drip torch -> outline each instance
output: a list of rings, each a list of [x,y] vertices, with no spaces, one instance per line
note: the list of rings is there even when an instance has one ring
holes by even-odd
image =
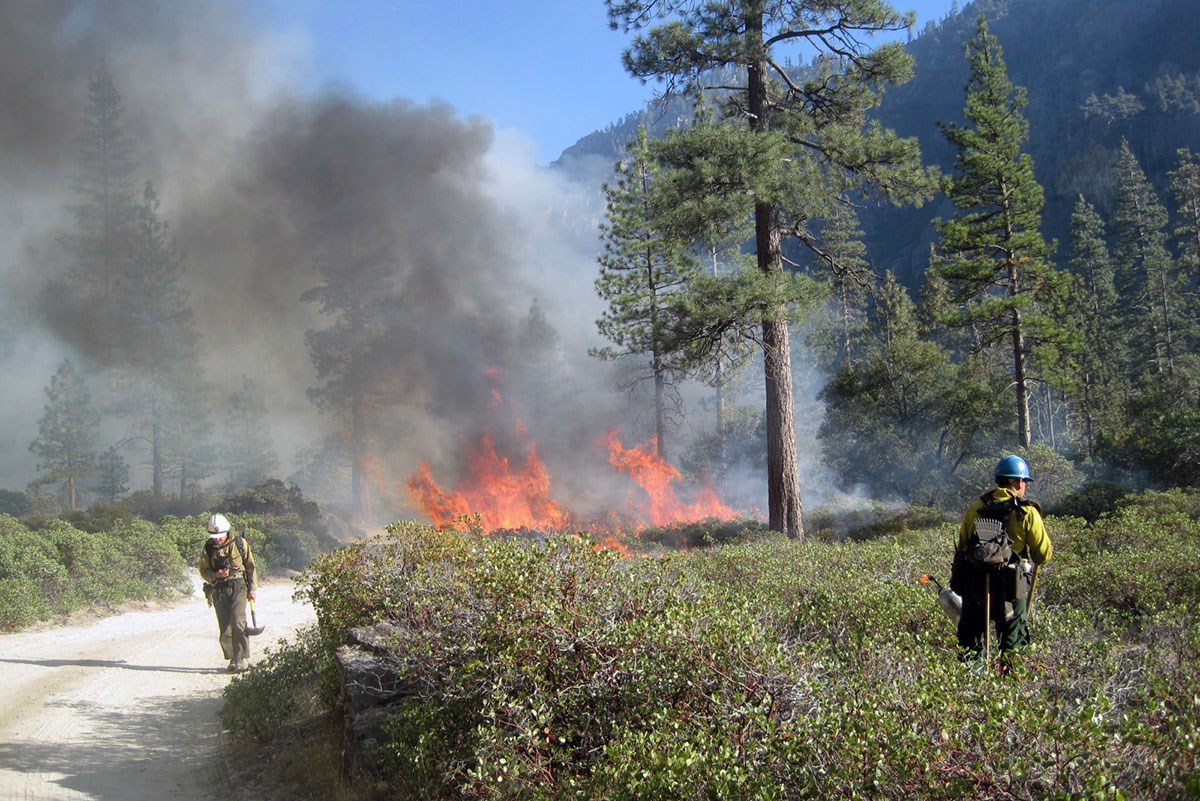
[[[962,609],[962,597],[948,588],[943,588],[937,579],[927,574],[923,574],[918,579],[919,583],[925,584],[932,583],[938,589],[938,603],[947,616],[957,627]]]

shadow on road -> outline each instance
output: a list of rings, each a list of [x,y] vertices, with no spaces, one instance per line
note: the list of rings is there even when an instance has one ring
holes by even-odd
[[[146,698],[139,708],[116,710],[88,701],[57,705],[70,708],[83,721],[89,734],[84,741],[0,743],[0,769],[30,776],[28,788],[33,791],[29,798],[56,797],[40,794],[38,782],[65,789],[70,798],[80,796],[99,801],[150,801],[154,799],[194,799],[215,797],[228,771],[218,764],[212,769],[216,733],[206,736],[177,729],[180,721],[211,720],[221,702],[212,698],[175,698],[158,696]]]
[[[224,667],[203,668],[187,667],[142,665],[128,663],[123,660],[70,659],[36,659],[14,658],[0,658],[0,663],[31,665],[47,667],[81,667],[114,668],[143,671],[201,674],[222,673],[226,672]]]

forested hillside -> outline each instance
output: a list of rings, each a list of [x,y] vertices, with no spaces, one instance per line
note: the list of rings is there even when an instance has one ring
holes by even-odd
[[[1011,81],[1028,89],[1029,146],[1038,178],[1046,193],[1044,235],[1066,245],[1072,208],[1081,194],[1106,214],[1114,203],[1114,163],[1124,137],[1155,186],[1165,188],[1179,148],[1196,148],[1200,127],[1200,22],[1189,0],[1162,0],[1133,4],[1112,0],[1083,0],[1065,3],[1054,0],[978,0],[938,25],[929,27],[908,46],[917,63],[915,80],[886,94],[878,118],[902,133],[919,137],[926,160],[948,167],[954,155],[936,123],[960,120],[967,69],[961,46],[972,34],[978,14],[985,14],[1002,46]],[[922,210],[880,215],[872,233],[879,243],[872,250],[878,264],[893,269],[915,287],[927,261],[930,218],[947,213],[944,205],[936,203]]]
[[[848,168],[812,169],[806,189],[793,189],[781,245],[792,272],[817,281],[796,297],[801,336],[796,358],[829,378],[818,378],[821,456],[845,486],[858,486],[873,495],[941,505],[964,491],[963,476],[979,474],[991,453],[1019,448],[1037,450],[1045,498],[1055,500],[1087,478],[1137,485],[1185,485],[1197,480],[1199,459],[1193,438],[1198,278],[1197,152],[1200,148],[1200,58],[1195,10],[1184,0],[1131,5],[1109,0],[978,0],[921,30],[903,46],[913,60],[913,77],[886,85],[868,119],[918,144],[936,191],[892,206],[881,201],[898,183],[877,192],[843,186],[845,177],[896,156],[898,150]],[[692,107],[674,95],[671,104],[651,106],[579,141],[557,164],[584,180],[595,180],[602,158],[615,162],[642,125],[658,140],[664,186],[707,170],[734,183],[745,164],[699,154],[698,138],[676,135],[691,124]],[[826,55],[792,68],[795,77],[776,81],[780,98],[830,84],[826,75],[836,59]],[[797,151],[777,160],[777,175],[794,168],[795,155],[821,140],[842,144],[820,126],[792,139]],[[729,101],[739,78],[725,74],[701,79],[714,108]],[[677,210],[703,202],[663,192],[658,201]],[[671,209],[654,220],[668,240],[679,214]],[[705,239],[697,259],[716,261]],[[724,191],[710,176],[709,192]]]
[[[951,147],[938,130],[938,122],[960,121],[968,66],[962,52],[980,14],[986,16],[1004,51],[1011,81],[1028,89],[1029,151],[1046,194],[1045,237],[1065,243],[1071,212],[1080,193],[1106,212],[1113,203],[1114,161],[1122,139],[1126,137],[1148,176],[1162,189],[1180,147],[1196,148],[1200,127],[1200,19],[1191,0],[1162,0],[1133,4],[1116,0],[974,0],[939,22],[929,21],[905,46],[916,61],[913,80],[889,89],[874,117],[903,135],[918,137],[925,161],[948,168],[954,156]],[[862,214],[870,256],[879,271],[891,269],[910,287],[918,287],[927,262],[933,217],[947,213],[943,197],[919,209],[875,209]],[[667,107],[635,110],[603,131],[592,132],[564,152],[558,164],[568,171],[596,165],[589,155],[611,165],[642,123],[656,133],[687,121],[691,112],[678,100]]]

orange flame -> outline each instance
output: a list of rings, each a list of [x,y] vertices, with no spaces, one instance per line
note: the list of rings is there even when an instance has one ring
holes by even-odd
[[[569,516],[549,495],[550,477],[533,444],[529,444],[524,465],[511,466],[508,458],[499,454],[490,435],[484,434],[479,445],[468,452],[467,472],[451,491],[444,490],[434,479],[429,464],[423,461],[417,472],[407,482],[409,497],[415,507],[428,516],[436,526],[452,525],[464,515],[478,515],[484,530],[523,528],[564,528]]]
[[[532,441],[527,445],[524,464],[511,464],[508,457],[498,452],[492,434],[484,433],[478,444],[467,450],[465,473],[451,490],[445,489],[435,480],[431,466],[424,460],[406,482],[407,494],[412,506],[438,526],[477,525],[484,531],[525,528],[561,531],[574,524],[572,515],[550,496],[550,476]],[[629,509],[627,514],[648,524],[660,526],[712,517],[731,518],[736,514],[718,498],[711,486],[700,488],[691,504],[678,499],[670,483],[683,478],[678,470],[657,455],[657,441],[653,438],[643,445],[628,449],[622,446],[614,428],[606,434],[610,465],[631,476],[649,497],[638,502],[639,509]],[[598,520],[592,530],[610,532],[594,547],[629,552],[617,533],[635,531],[642,527],[612,509],[608,513],[622,518],[605,524]],[[505,373],[494,366],[484,372],[490,388],[489,417],[499,416],[495,411],[505,400],[500,388]],[[513,423],[517,437],[525,438],[528,432],[525,420],[514,412]]]
[[[623,446],[615,429],[610,429],[604,437],[609,453],[609,462],[615,468],[629,475],[647,493],[649,506],[646,517],[655,526],[700,520],[709,517],[732,518],[736,513],[720,500],[711,486],[704,486],[697,493],[694,501],[690,503],[679,500],[670,484],[681,479],[680,471],[657,455],[657,437],[652,437],[645,443],[629,448]]]

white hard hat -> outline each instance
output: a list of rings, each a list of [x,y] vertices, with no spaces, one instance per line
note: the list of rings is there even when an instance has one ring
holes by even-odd
[[[229,532],[230,528],[229,522],[225,516],[221,514],[213,514],[209,519],[207,526],[207,530],[212,538],[218,538],[223,536]]]

